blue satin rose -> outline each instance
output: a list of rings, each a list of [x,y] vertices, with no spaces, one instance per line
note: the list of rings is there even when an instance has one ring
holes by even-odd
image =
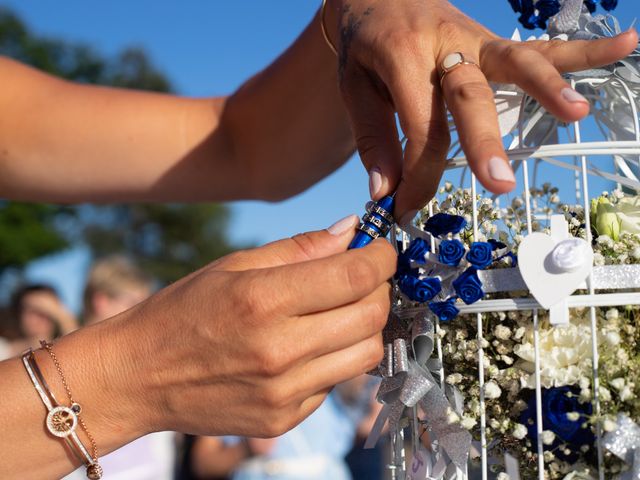
[[[508,0],[513,10],[517,13],[521,12],[522,8],[521,5],[520,0]]]
[[[474,267],[470,267],[462,273],[457,279],[452,282],[452,284],[459,298],[466,304],[471,304],[479,300],[484,296],[484,292],[482,288],[482,283],[477,274],[477,269]]]
[[[420,279],[412,275],[406,274],[401,276],[398,282],[399,287],[402,293],[412,300],[420,303],[424,303],[435,297],[441,290],[442,286],[439,278],[431,277]]]
[[[619,0],[601,0],[601,5],[605,10],[609,11],[613,10],[617,7],[618,1]]]
[[[457,215],[452,215],[444,213],[439,213],[429,218],[426,222],[424,228],[426,231],[437,237],[439,237],[451,233],[455,234],[460,232],[467,224],[466,220],[462,217]]]
[[[478,269],[483,269],[489,266],[493,261],[493,248],[490,242],[473,242],[470,247],[470,249],[466,256],[466,258],[472,265]]]
[[[453,266],[457,266],[462,258],[464,254],[465,250],[464,246],[461,241],[456,239],[452,240],[444,240],[440,243],[438,256],[438,260],[442,263],[446,265]]]
[[[455,318],[459,313],[459,309],[455,305],[455,298],[451,298],[447,300],[440,302],[433,302],[429,303],[429,307],[432,312],[442,321],[449,321]]]
[[[429,245],[421,238],[416,238],[411,242],[409,246],[405,251],[398,255],[396,275],[396,278],[400,278],[401,275],[410,273],[412,269],[411,264],[411,260],[422,264],[426,263],[425,259],[425,255],[430,249]]]
[[[575,388],[565,386],[556,388],[542,389],[542,402],[541,407],[544,420],[544,429],[553,431],[558,437],[550,448],[555,450],[560,457],[567,461],[576,460],[569,458],[563,458],[562,449],[555,449],[562,443],[567,443],[577,447],[585,445],[593,445],[595,438],[590,428],[582,428],[586,418],[592,414],[592,406],[589,402],[580,403],[579,398],[579,391]],[[527,409],[522,413],[520,421],[526,426],[533,445],[537,443],[536,411],[535,395],[532,394],[529,400]],[[578,412],[581,417],[574,421],[568,418],[567,413]],[[578,457],[575,453],[568,455]]]
[[[425,263],[425,257],[426,253],[430,250],[430,247],[424,239],[420,238],[416,238],[412,240],[408,248],[402,253],[410,259],[415,261],[419,263]]]

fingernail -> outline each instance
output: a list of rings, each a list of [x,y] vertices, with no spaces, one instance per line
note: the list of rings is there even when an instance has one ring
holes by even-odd
[[[400,227],[404,227],[411,224],[411,223],[417,214],[419,210],[411,210],[402,215],[398,224]]]
[[[588,100],[582,95],[578,92],[571,88],[567,87],[561,90],[561,95],[567,102],[574,103],[579,102],[589,104]]]
[[[492,156],[489,161],[489,173],[492,179],[499,181],[516,182],[512,169],[506,160],[502,158],[497,156]]]
[[[380,193],[382,186],[382,179],[381,170],[377,167],[373,167],[369,173],[369,183],[370,195],[373,200],[376,200],[379,193]]]
[[[327,229],[329,233],[335,236],[338,236],[344,233],[350,229],[354,228],[359,219],[356,215],[352,214],[338,221],[332,225]]]

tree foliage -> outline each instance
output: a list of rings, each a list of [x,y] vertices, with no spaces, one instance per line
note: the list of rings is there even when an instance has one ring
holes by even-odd
[[[128,253],[162,281],[169,282],[232,250],[226,234],[229,211],[225,206],[209,204],[193,205],[150,205],[146,204],[72,207],[5,201],[0,203],[0,272],[10,268],[21,269],[33,259],[59,251],[77,243],[86,242],[97,256],[120,252]],[[49,73],[72,81],[161,92],[172,92],[172,86],[166,76],[155,67],[143,50],[129,47],[113,58],[107,58],[86,45],[36,35],[11,11],[0,7],[0,53]],[[72,221],[60,222],[61,216]]]

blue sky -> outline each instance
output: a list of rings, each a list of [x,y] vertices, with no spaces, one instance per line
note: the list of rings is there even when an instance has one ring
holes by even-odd
[[[68,0],[53,2],[49,0],[4,0],[1,4],[15,10],[35,33],[88,43],[100,52],[109,55],[131,45],[144,47],[158,67],[166,73],[181,94],[192,96],[222,95],[230,93],[252,74],[264,67],[293,40],[311,19],[320,4],[320,0],[282,0],[276,1],[242,0],[227,1],[215,0],[111,0],[107,2]],[[339,171],[306,192],[282,203],[239,202],[233,204],[232,238],[238,241],[262,243],[309,230],[323,228],[349,213],[362,213],[364,203],[368,200],[367,176],[355,156]],[[28,271],[29,278],[54,282],[62,290],[65,300],[75,309],[78,305],[77,297],[89,259],[85,252],[75,251],[37,262]],[[469,15],[503,36],[510,36],[517,25],[516,17],[505,0],[454,0],[454,4]],[[617,13],[626,27],[640,12],[637,0],[621,0]]]

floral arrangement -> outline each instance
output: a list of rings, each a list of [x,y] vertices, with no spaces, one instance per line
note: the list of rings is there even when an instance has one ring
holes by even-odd
[[[526,29],[533,29],[537,28],[546,29],[548,20],[560,12],[562,5],[561,0],[508,0],[514,12],[520,13],[518,20]],[[618,0],[584,0],[583,3],[590,14],[595,14],[598,2],[605,11],[613,11],[617,6]]]
[[[479,422],[478,341],[476,319],[439,306],[447,303],[455,309],[455,297],[466,301],[461,288],[450,281],[432,281],[430,274],[446,275],[448,267],[457,272],[457,279],[475,286],[474,271],[480,268],[511,268],[515,265],[518,247],[526,231],[524,200],[516,196],[507,207],[498,206],[491,198],[472,197],[469,190],[457,189],[447,182],[432,205],[434,216],[423,211],[419,220],[434,238],[438,254],[430,253],[430,243],[421,238],[415,239],[399,257],[396,281],[399,305],[411,307],[426,303],[441,320],[436,334],[442,338],[446,388],[457,390],[465,400],[461,423],[478,441],[480,437]],[[571,309],[570,324],[553,328],[541,311],[539,337],[544,428],[542,439],[545,449],[546,479],[598,479],[595,439],[596,424],[600,424],[606,432],[615,429],[617,414],[623,414],[640,423],[640,351],[640,332],[635,320],[640,317],[640,305],[622,308],[597,308],[600,377],[599,395],[601,412],[599,417],[593,410],[591,332],[588,309]],[[522,478],[537,478],[537,447],[533,331],[530,311],[485,314],[482,333],[484,354],[486,431],[489,456],[498,460],[491,467],[500,479],[508,478],[500,461],[506,452],[518,459]],[[640,198],[616,190],[591,201],[594,260],[597,265],[640,263]],[[556,187],[546,184],[529,192],[539,218],[563,212],[573,236],[586,239],[584,209],[579,206],[561,204]],[[629,466],[605,449],[605,478],[614,478]],[[479,229],[474,242],[471,226],[472,202],[477,202]],[[546,231],[546,221],[533,221],[533,230]],[[499,294],[489,294],[488,298],[501,298]]]

